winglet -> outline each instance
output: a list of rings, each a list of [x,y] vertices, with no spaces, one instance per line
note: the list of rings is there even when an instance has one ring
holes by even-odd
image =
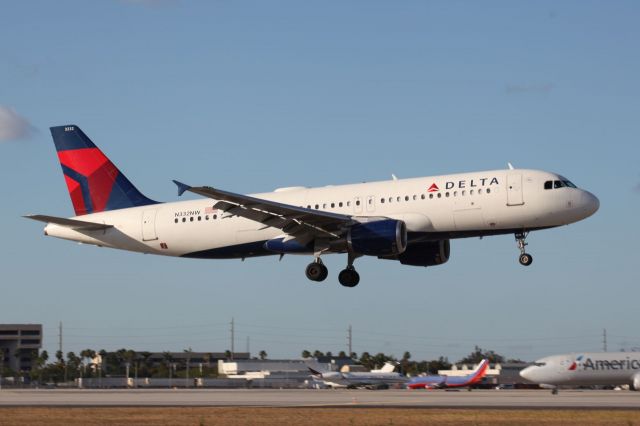
[[[514,170],[514,166],[509,162],[508,161],[508,166],[509,170]]]
[[[178,196],[182,196],[184,192],[190,190],[192,187],[176,180],[173,180],[173,182],[177,185],[178,189]]]

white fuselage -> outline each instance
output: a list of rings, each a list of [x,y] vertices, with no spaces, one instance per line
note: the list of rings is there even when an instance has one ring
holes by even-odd
[[[443,239],[500,234],[553,227],[568,224],[588,217],[598,209],[599,203],[596,197],[584,190],[567,186],[555,189],[544,189],[544,183],[550,180],[566,180],[556,174],[542,171],[517,169],[491,171],[313,188],[285,188],[268,193],[254,194],[254,197],[310,209],[327,211],[352,216],[357,221],[359,217],[383,217],[405,221],[409,234],[432,236],[436,239]],[[263,243],[268,240],[284,236],[282,231],[245,218],[230,215],[214,209],[215,200],[204,199],[158,204],[89,214],[76,218],[82,221],[113,225],[110,229],[95,231],[79,231],[53,224],[46,225],[45,231],[47,235],[89,244],[159,255],[220,258],[241,258],[275,253],[264,252]]]
[[[574,353],[550,356],[538,360],[532,365],[521,371],[520,376],[535,383],[557,386],[566,385],[584,386],[591,385],[631,385],[636,389],[640,389],[640,354],[633,352],[602,352],[598,353]]]

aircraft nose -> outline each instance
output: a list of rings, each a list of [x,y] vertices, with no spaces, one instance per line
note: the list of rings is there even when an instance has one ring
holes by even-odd
[[[535,367],[531,366],[529,366],[520,371],[519,375],[523,378],[527,380],[533,381],[533,371]]]
[[[587,217],[593,215],[599,208],[600,204],[599,200],[596,196],[591,193],[587,191],[583,191],[581,198],[581,202],[582,206],[585,211]]]

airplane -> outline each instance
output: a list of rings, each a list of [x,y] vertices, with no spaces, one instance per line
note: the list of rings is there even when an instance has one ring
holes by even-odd
[[[443,264],[450,259],[450,239],[508,234],[514,234],[520,254],[519,263],[529,266],[533,257],[525,251],[528,232],[574,223],[593,215],[599,208],[598,198],[560,175],[540,170],[515,169],[509,164],[510,169],[437,176],[374,182],[313,188],[299,187],[278,188],[273,192],[245,195],[207,186],[190,186],[175,180],[179,195],[189,191],[205,199],[160,203],[144,196],[88,137],[76,124],[50,128],[75,213],[71,218],[43,215],[29,215],[24,217],[46,223],[45,235],[92,245],[159,255],[205,259],[243,259],[259,256],[293,254],[313,256],[314,261],[306,267],[306,277],[313,282],[322,282],[329,275],[321,256],[332,253],[347,254],[347,267],[339,273],[338,280],[344,287],[354,287],[361,281],[353,262],[363,255],[400,262],[404,265],[428,267]]]
[[[488,359],[483,359],[478,365],[474,371],[465,376],[454,376],[438,375],[418,376],[413,378],[407,382],[406,387],[410,389],[442,389],[451,388],[468,387],[471,391],[471,386],[480,382],[485,375],[489,365]]]
[[[381,369],[368,372],[359,372],[345,373],[332,371],[326,372],[320,372],[309,367],[308,368],[314,379],[322,381],[324,385],[333,388],[356,388],[363,387],[371,389],[385,389],[392,385],[405,383],[408,378],[394,371],[396,366],[390,363],[386,363]]]
[[[558,394],[558,386],[617,385],[629,385],[632,390],[640,390],[640,353],[630,352],[594,352],[592,353],[573,353],[549,356],[540,359],[521,371],[520,376],[528,380],[551,388],[553,394]]]

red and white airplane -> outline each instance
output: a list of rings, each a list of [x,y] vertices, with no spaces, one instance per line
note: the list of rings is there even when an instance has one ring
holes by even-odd
[[[372,256],[415,266],[431,266],[445,263],[449,260],[451,239],[514,233],[520,252],[520,264],[530,265],[533,257],[525,251],[525,238],[530,231],[556,227],[579,221],[593,215],[599,208],[599,199],[557,174],[538,170],[510,169],[374,182],[314,188],[297,187],[281,188],[269,193],[244,195],[206,186],[193,187],[175,181],[181,194],[187,191],[203,196],[201,200],[162,203],[151,200],[139,192],[77,125],[50,128],[76,215],[70,218],[41,215],[25,216],[46,223],[45,235],[100,246],[151,254],[209,259],[244,258],[269,255],[299,254],[312,256],[314,261],[306,267],[306,277],[313,281],[323,281],[329,274],[321,259],[325,254],[338,253],[347,254],[347,266],[337,277],[343,286],[355,287],[360,279],[352,263],[360,256]]]
[[[474,371],[465,376],[456,376],[436,375],[420,376],[413,378],[407,382],[406,387],[410,389],[441,389],[461,387],[468,387],[481,382],[489,366],[488,360],[484,358],[478,365]]]

